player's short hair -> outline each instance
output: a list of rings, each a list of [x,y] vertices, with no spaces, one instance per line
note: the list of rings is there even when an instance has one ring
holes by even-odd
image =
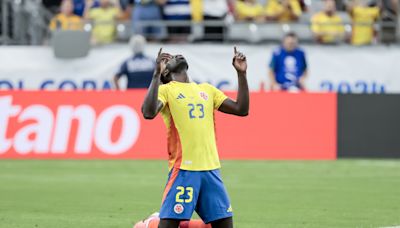
[[[284,38],[290,37],[293,38],[298,38],[297,34],[294,32],[289,32],[285,34]]]
[[[141,35],[135,35],[130,38],[129,44],[134,54],[136,54],[143,53],[146,45],[147,43],[146,38]]]

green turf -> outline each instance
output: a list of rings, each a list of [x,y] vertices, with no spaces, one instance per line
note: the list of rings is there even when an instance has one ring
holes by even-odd
[[[230,194],[235,215],[235,227],[376,227],[400,225],[400,161],[339,160],[341,161],[310,162],[290,161],[223,161],[222,174]],[[0,161],[0,227],[21,228],[35,227],[58,228],[95,228],[108,227],[129,228],[134,222],[159,209],[162,190],[166,180],[166,162],[160,161]]]

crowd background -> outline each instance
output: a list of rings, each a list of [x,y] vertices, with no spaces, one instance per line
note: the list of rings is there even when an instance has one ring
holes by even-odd
[[[31,44],[41,45],[51,40],[52,34],[58,31],[85,31],[91,33],[91,44],[101,45],[128,40],[131,35],[138,34],[145,36],[149,41],[176,42],[191,42],[204,41],[223,42],[231,40],[241,40],[253,42],[261,42],[267,40],[280,40],[283,34],[289,32],[297,32],[300,40],[323,44],[329,44],[348,43],[354,45],[367,45],[381,43],[389,44],[398,41],[399,9],[399,0],[29,0],[3,0],[1,14],[2,22],[2,43]],[[283,32],[278,36],[273,36],[278,32]]]

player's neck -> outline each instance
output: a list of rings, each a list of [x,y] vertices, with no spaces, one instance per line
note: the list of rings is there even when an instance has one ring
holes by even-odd
[[[173,77],[174,81],[180,82],[183,83],[190,83],[189,78],[186,72],[182,72],[184,73],[174,74]]]

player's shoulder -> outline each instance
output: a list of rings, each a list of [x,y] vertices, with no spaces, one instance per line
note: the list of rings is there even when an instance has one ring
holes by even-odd
[[[281,46],[278,46],[274,48],[273,53],[274,56],[278,56],[281,55],[281,54],[283,50]]]
[[[218,89],[212,85],[208,83],[201,83],[197,85],[199,86],[199,87],[206,90],[213,90]]]
[[[322,12],[319,12],[313,15],[311,19],[313,21],[323,19],[321,18],[326,17],[326,14],[325,13],[321,11]]]
[[[159,93],[161,93],[165,94],[169,92],[170,90],[171,92],[171,87],[170,83],[165,84],[159,85]]]
[[[296,50],[296,52],[301,53],[299,54],[305,55],[305,50],[303,48],[299,47],[297,47]]]

